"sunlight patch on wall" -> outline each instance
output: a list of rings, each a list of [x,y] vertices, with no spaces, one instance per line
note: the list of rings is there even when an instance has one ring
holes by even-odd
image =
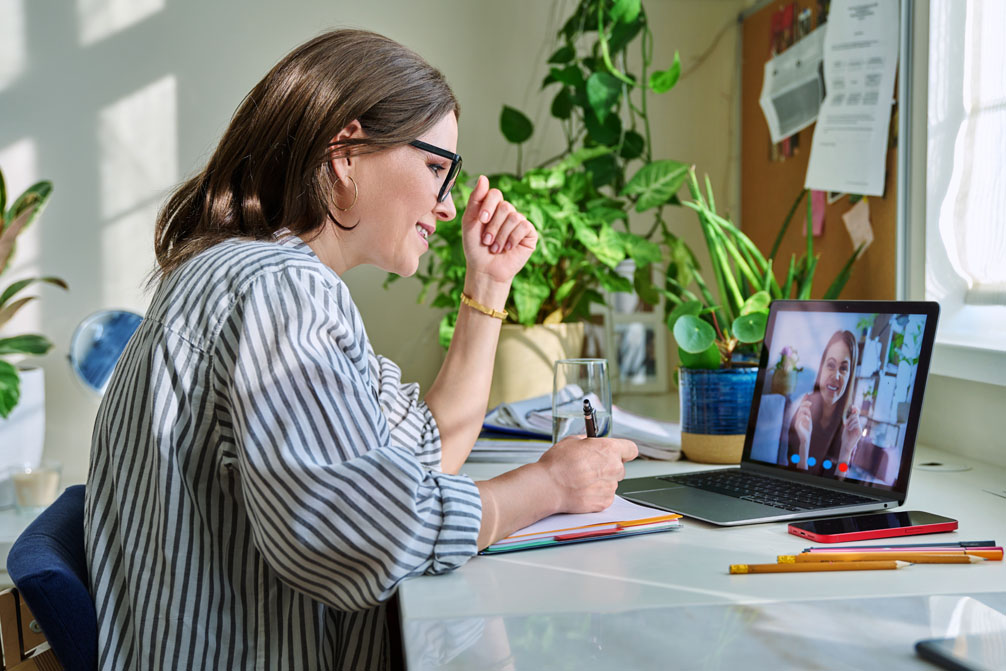
[[[26,39],[23,0],[0,0],[0,47],[0,91],[4,90],[21,75],[25,68],[27,60]]]
[[[153,230],[160,202],[153,201],[103,225],[101,232],[102,261],[101,306],[129,309],[141,313],[145,312],[148,297],[143,293],[143,285],[155,262],[153,250]]]
[[[3,171],[6,186],[9,207],[20,194],[39,179],[37,169],[37,151],[34,140],[25,138],[0,149],[0,167]],[[46,224],[46,219],[51,216],[51,210],[47,208],[40,218],[28,229],[18,236],[11,264],[0,277],[0,292],[14,281],[39,274],[37,268],[41,243],[40,228]],[[23,308],[3,329],[9,334],[37,331],[41,326],[41,306],[37,301]],[[52,198],[58,197],[55,189]],[[49,207],[53,204],[50,199]]]
[[[27,137],[0,149],[0,168],[4,173],[8,202],[7,207],[11,206],[16,198],[26,189],[39,180],[37,166],[37,150],[34,141]],[[0,280],[0,286],[4,286],[15,277],[20,277],[33,273],[39,254],[40,245],[39,226],[44,225],[48,214],[44,213],[35,223],[17,238],[16,249],[10,266]],[[58,198],[58,187],[53,192],[48,207],[52,206],[52,199]]]
[[[174,75],[169,75],[121,99],[101,111],[98,120],[99,165],[101,186],[101,211],[103,218],[117,217],[153,199],[160,201],[177,180],[177,128],[176,81]]]
[[[163,9],[165,4],[164,0],[77,0],[76,4],[80,31],[80,43],[84,46],[92,44],[124,30]]]

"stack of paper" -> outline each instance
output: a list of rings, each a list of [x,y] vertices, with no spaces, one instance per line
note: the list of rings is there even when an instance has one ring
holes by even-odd
[[[633,503],[617,496],[612,505],[602,512],[586,514],[559,514],[550,516],[516,532],[483,550],[481,554],[495,554],[572,543],[608,539],[680,529],[680,516]]]
[[[660,421],[631,413],[617,406],[612,407],[613,436],[633,440],[637,445],[641,455],[654,459],[675,460],[680,457],[680,424]],[[552,403],[550,393],[518,402],[501,404],[489,412],[485,418],[484,429],[497,435],[506,435],[541,440],[549,440],[551,436],[552,418]],[[560,391],[560,402],[577,404],[583,395],[582,390],[575,385],[569,385]],[[492,443],[482,444],[484,439],[480,438],[472,452],[473,457],[483,449],[491,447]]]

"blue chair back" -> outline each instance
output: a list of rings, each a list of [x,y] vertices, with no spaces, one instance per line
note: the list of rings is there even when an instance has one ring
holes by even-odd
[[[7,561],[8,572],[18,591],[37,621],[57,658],[68,671],[90,671],[97,668],[97,621],[94,603],[87,587],[88,579],[84,546],[84,484],[67,488],[59,498],[36,518],[17,539],[10,550]]]

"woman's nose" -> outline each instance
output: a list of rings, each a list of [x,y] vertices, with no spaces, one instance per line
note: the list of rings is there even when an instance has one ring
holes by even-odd
[[[443,221],[450,221],[454,219],[457,213],[452,197],[449,193],[443,202],[438,202],[433,211],[437,218]]]

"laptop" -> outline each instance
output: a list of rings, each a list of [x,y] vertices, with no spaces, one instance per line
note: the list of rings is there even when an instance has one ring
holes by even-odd
[[[617,494],[632,501],[724,526],[850,514],[896,507],[905,501],[939,310],[936,302],[874,301],[813,301],[775,300],[770,306],[740,467],[622,480]]]

